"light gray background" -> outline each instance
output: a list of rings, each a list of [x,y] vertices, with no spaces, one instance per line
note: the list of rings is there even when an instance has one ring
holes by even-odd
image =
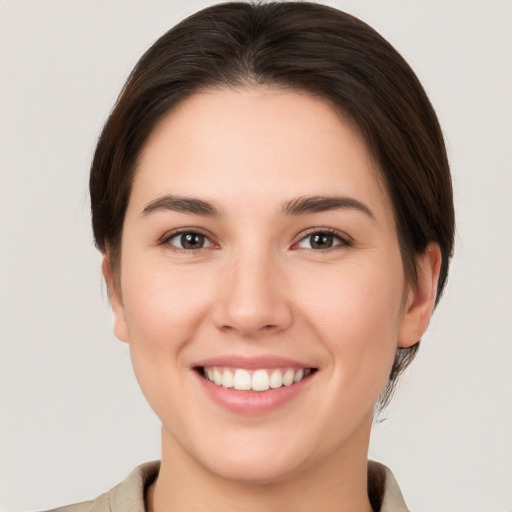
[[[93,248],[88,209],[87,172],[96,137],[131,67],[153,40],[186,15],[213,2],[206,1],[88,0],[0,0],[0,335],[0,509],[13,511],[38,510],[94,497],[120,481],[136,464],[159,457],[159,423],[145,402],[132,375],[128,349],[111,334],[111,318],[100,274],[100,257]],[[449,286],[422,345],[422,352],[406,377],[400,391],[386,415],[389,419],[375,428],[370,454],[392,467],[413,512],[511,512],[511,480],[512,251],[512,2],[505,0],[400,0],[342,0],[330,4],[362,17],[390,40],[411,64],[423,82],[437,110],[446,135],[453,172],[458,223],[457,245]]]

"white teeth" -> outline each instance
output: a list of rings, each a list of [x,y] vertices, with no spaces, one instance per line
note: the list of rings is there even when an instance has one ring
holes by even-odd
[[[287,386],[291,385],[294,381],[295,374],[293,369],[288,369],[284,375],[283,378],[283,385]]]
[[[252,377],[252,390],[257,391],[264,391],[269,389],[270,385],[269,378],[268,374],[266,370],[257,370]]]
[[[233,375],[230,370],[225,370],[222,375],[222,379],[221,383],[223,387],[231,388],[234,384],[233,383]]]
[[[278,388],[282,386],[283,384],[283,377],[280,371],[278,370],[274,370],[271,375],[270,378],[270,382],[269,384],[271,388]]]
[[[269,389],[276,389],[283,386],[289,386],[300,381],[312,373],[311,368],[302,368],[296,369],[290,368],[286,369],[275,369],[271,370],[263,369],[259,369],[252,372],[245,369],[230,369],[222,367],[206,367],[202,369],[205,378],[217,385],[242,391],[265,391]]]
[[[247,370],[241,369],[237,369],[233,381],[233,387],[238,390],[251,390],[251,376]]]

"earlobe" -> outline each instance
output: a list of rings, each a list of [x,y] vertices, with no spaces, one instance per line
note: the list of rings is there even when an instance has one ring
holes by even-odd
[[[121,294],[120,285],[113,272],[109,255],[108,253],[104,255],[102,265],[102,271],[106,284],[114,318],[114,323],[113,327],[114,335],[120,340],[124,342],[128,342],[128,331],[125,316],[124,307]]]
[[[429,323],[432,312],[434,308],[437,292],[437,287],[442,259],[440,249],[437,243],[431,242],[424,253],[417,258],[417,283],[409,288],[400,324],[398,339],[398,346],[402,348],[406,348],[411,346],[418,342],[424,333]]]

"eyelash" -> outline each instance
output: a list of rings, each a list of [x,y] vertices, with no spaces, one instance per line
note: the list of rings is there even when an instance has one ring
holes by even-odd
[[[166,245],[170,247],[175,251],[189,253],[195,253],[205,249],[214,248],[218,246],[211,240],[211,236],[201,230],[196,228],[192,229],[183,229],[171,232],[164,237],[161,242],[162,245]],[[177,247],[169,242],[174,238],[186,236],[187,235],[198,235],[204,238],[210,245],[206,247],[202,247],[195,249],[189,249],[182,247]]]
[[[338,247],[349,247],[353,245],[353,242],[349,236],[338,231],[330,228],[312,228],[304,235],[302,235],[299,241],[293,245],[293,248],[298,247],[300,243],[315,235],[326,235],[335,239],[340,243],[334,243],[331,247],[323,248],[325,249],[304,248],[304,249],[316,252],[325,252],[334,249]]]
[[[188,253],[195,253],[204,249],[218,248],[218,245],[213,242],[208,234],[198,229],[184,229],[175,231],[167,235],[162,239],[161,244],[166,245],[173,249],[171,250]],[[322,249],[320,248],[316,249],[312,247],[301,247],[304,249],[316,252],[325,252],[338,247],[350,247],[353,243],[351,239],[346,235],[341,233],[336,230],[329,228],[313,228],[301,237],[298,242],[297,242],[292,245],[292,249],[300,248],[300,244],[315,235],[326,235],[335,239],[337,239],[338,243],[334,243],[329,247]],[[170,243],[171,240],[178,237],[182,237],[188,235],[198,235],[205,238],[204,239],[209,245],[194,249],[179,247]]]

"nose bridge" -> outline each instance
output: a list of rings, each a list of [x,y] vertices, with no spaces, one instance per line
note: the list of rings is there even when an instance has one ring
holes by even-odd
[[[238,248],[234,253],[232,259],[225,269],[224,278],[220,284],[221,288],[215,314],[215,322],[219,328],[226,330],[233,330],[244,336],[252,336],[262,332],[279,331],[284,329],[291,323],[291,309],[285,293],[285,277],[283,273],[282,263],[272,251],[267,248],[247,246]]]

